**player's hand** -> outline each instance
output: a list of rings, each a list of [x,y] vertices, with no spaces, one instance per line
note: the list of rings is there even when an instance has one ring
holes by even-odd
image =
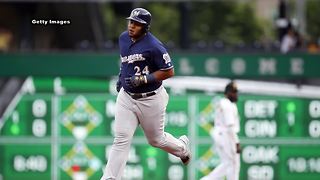
[[[119,78],[116,84],[116,88],[117,92],[119,92],[122,86],[121,87],[121,82]]]
[[[236,153],[240,153],[239,154],[241,153],[241,148],[240,143],[236,143]]]
[[[134,76],[125,78],[125,82],[128,87],[132,88],[136,87],[141,86],[141,85],[146,83],[146,77],[143,75],[137,75],[139,76]]]

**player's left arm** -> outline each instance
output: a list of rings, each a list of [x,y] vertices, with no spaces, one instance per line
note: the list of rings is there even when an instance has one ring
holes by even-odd
[[[228,130],[227,132],[229,137],[231,141],[234,145],[232,148],[234,152],[239,153],[241,152],[240,142],[238,136],[237,137],[236,126],[235,128],[236,124],[235,122],[237,119],[231,114],[233,114],[232,111],[233,113],[232,105],[227,103],[224,103],[220,106],[222,106],[223,115],[226,121],[227,122],[225,122],[228,128],[226,129]]]
[[[152,73],[152,74],[154,77],[156,81],[160,81],[170,78],[174,76],[174,68],[170,68],[172,69],[163,70],[159,70]]]
[[[234,152],[239,153],[241,152],[240,142],[235,130],[233,129],[235,129],[234,125],[230,125],[228,126],[228,130],[227,132],[231,141],[234,145],[235,146],[231,148],[234,150]]]
[[[154,60],[154,64],[158,67],[159,70],[156,71],[151,74],[150,75],[154,77],[156,81],[162,81],[166,79],[170,78],[174,76],[174,67],[169,54],[163,47],[160,47],[154,51],[155,56]]]

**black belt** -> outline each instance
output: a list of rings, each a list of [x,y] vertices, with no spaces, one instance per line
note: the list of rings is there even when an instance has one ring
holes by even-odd
[[[131,93],[127,91],[124,91],[134,99],[137,100],[138,99],[152,96],[156,94],[156,92],[152,91],[153,92],[141,93]]]

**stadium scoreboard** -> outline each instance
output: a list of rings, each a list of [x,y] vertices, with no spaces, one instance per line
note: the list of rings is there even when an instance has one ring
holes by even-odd
[[[25,179],[100,179],[102,171],[107,160],[107,156],[113,141],[113,127],[116,96],[109,91],[111,86],[106,80],[92,79],[72,79],[32,78],[22,89],[10,107],[2,123],[0,134],[0,179],[6,180]],[[237,105],[239,110],[241,122],[240,140],[242,145],[240,179],[248,179],[320,179],[320,98],[283,97],[275,96],[240,94]],[[166,131],[178,137],[186,133],[190,138],[193,157],[191,164],[187,167],[183,166],[180,159],[149,145],[141,129],[137,129],[129,154],[128,160],[124,175],[127,179],[188,180],[198,179],[208,173],[219,163],[219,159],[214,150],[214,142],[209,132],[214,128],[213,119],[215,108],[215,103],[222,95],[187,94],[183,96],[171,96],[167,109],[166,122]]]

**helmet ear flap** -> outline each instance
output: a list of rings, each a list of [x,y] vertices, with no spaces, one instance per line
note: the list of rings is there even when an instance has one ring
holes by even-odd
[[[144,25],[146,26],[144,28],[146,32],[150,30],[150,24],[146,24],[148,25]]]

